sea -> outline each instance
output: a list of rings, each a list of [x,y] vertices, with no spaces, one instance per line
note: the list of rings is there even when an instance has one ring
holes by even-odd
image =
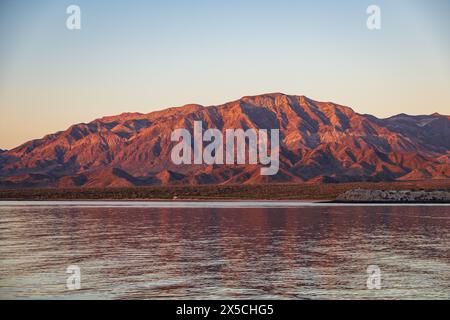
[[[313,299],[450,299],[450,205],[403,205],[357,204],[353,205],[291,201],[155,202],[81,201],[63,202],[0,201],[0,299],[292,299],[296,300]]]

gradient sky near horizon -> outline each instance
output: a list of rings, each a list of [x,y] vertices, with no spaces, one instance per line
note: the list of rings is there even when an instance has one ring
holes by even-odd
[[[219,104],[250,95],[273,92],[302,95],[321,101],[331,101],[352,107],[355,111],[385,117],[400,113],[417,114],[443,113],[450,114],[450,0],[346,0],[342,1],[260,0],[69,0],[0,0],[0,148],[12,148],[26,141],[65,129],[74,123],[87,122],[99,117],[127,112],[146,112],[192,103],[207,105]],[[380,5],[382,15],[382,29],[372,32],[366,28],[367,7],[372,4]],[[66,28],[66,8],[72,4],[80,5],[82,30],[71,31]]]

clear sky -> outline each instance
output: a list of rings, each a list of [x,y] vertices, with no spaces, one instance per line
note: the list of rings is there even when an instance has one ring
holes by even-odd
[[[321,101],[331,101],[350,106],[359,113],[369,113],[383,118],[399,113],[426,114],[436,112],[450,114],[450,1],[446,0],[318,0],[312,1],[291,0],[69,0],[0,0],[0,148],[12,148],[30,139],[67,128],[71,124],[90,121],[102,116],[134,111],[145,113],[168,107],[194,103],[206,105],[219,104],[248,95],[275,92],[302,95]],[[371,31],[366,28],[366,8],[372,4],[380,5],[382,17],[381,30]],[[71,31],[66,28],[66,8],[72,4],[80,5],[82,30]]]

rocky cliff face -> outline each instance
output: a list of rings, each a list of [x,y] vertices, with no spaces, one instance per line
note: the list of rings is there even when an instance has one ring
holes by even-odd
[[[293,96],[276,93],[243,98],[223,105],[206,107],[198,105],[188,105],[147,114],[131,113],[98,119],[86,124],[73,125],[65,131],[48,135],[41,139],[30,141],[14,149],[0,153],[0,187],[117,187],[177,184],[236,184],[321,182],[374,181],[450,179],[450,117],[442,115],[416,116],[400,115],[386,119],[356,113],[350,108],[332,103],[318,102],[303,96]],[[276,176],[261,176],[259,165],[189,165],[177,166],[172,163],[170,155],[174,144],[170,138],[173,130],[179,128],[192,130],[194,121],[203,121],[203,129],[216,128],[223,132],[227,129],[280,129],[280,170]]]

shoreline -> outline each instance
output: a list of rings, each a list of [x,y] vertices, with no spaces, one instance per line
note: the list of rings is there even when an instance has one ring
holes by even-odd
[[[228,199],[220,199],[216,198],[212,199],[175,199],[177,200],[169,199],[104,199],[59,199],[41,200],[19,199],[0,199],[0,204],[3,202],[113,202],[129,202],[164,203],[184,203],[188,202],[197,203],[205,203],[209,202],[226,203],[240,202],[244,203],[248,202],[249,203],[258,201],[265,202],[274,202],[272,203],[280,202],[313,203],[335,203],[335,200],[319,200],[297,199],[280,199],[276,200],[272,199]]]
[[[351,202],[321,201],[299,201],[295,200],[281,201],[247,201],[236,200],[218,201],[199,201],[195,200],[189,201],[130,201],[88,200],[72,200],[68,201],[60,200],[44,201],[40,200],[36,201],[4,201],[0,200],[0,209],[11,208],[33,207],[38,208],[119,208],[140,209],[171,209],[175,210],[184,209],[219,209],[223,210],[238,209],[293,209],[310,208],[327,207],[331,210],[346,207],[381,207],[446,207],[450,207],[450,202],[445,203],[431,202],[398,203],[390,202]]]
[[[450,180],[431,180],[427,181],[393,182],[375,183],[364,182],[360,183],[324,184],[272,184],[250,185],[213,185],[179,186],[181,185],[123,188],[101,188],[47,189],[0,189],[0,201],[142,201],[153,202],[170,201],[174,202],[187,201],[282,201],[348,203],[360,202],[373,203],[395,203],[404,201],[392,201],[401,199],[382,199],[358,197],[348,198],[342,198],[341,196],[351,191],[360,190],[370,191],[381,190],[388,190],[399,193],[405,190],[425,193],[439,191],[450,192]],[[421,198],[417,200],[408,199],[407,203],[429,203],[431,199]]]
[[[175,203],[173,204],[182,203],[234,203],[238,202],[243,203],[251,203],[259,201],[265,203],[290,202],[288,203],[337,204],[353,204],[357,205],[372,204],[386,205],[393,204],[397,204],[401,205],[406,204],[415,204],[419,205],[434,204],[446,204],[450,205],[450,201],[343,201],[330,199],[326,200],[300,199],[238,199],[240,198],[232,199],[228,198],[224,199],[215,198],[211,199],[201,199],[203,198],[195,199],[110,199],[106,198],[98,199],[85,199],[81,198],[77,199],[38,199],[40,200],[19,198],[17,199],[0,199],[0,206],[6,202],[50,202],[54,203],[61,202],[71,202],[75,203],[80,202],[100,202],[121,203],[125,202],[136,203]]]
[[[69,208],[88,209],[111,208],[138,209],[159,209],[182,210],[205,209],[225,210],[242,209],[252,210],[259,209],[295,209],[300,210],[296,213],[301,213],[301,210],[310,208],[329,208],[331,213],[340,208],[349,208],[353,207],[358,208],[368,208],[372,207],[387,208],[391,207],[408,208],[428,207],[445,208],[450,207],[450,202],[445,203],[441,202],[412,202],[408,203],[380,202],[351,202],[321,201],[300,201],[296,200],[282,201],[244,201],[238,200],[216,201],[199,201],[195,200],[187,201],[129,201],[89,200],[85,201],[81,200],[74,200],[66,201],[62,200],[42,201],[0,201],[0,209],[35,208]]]

